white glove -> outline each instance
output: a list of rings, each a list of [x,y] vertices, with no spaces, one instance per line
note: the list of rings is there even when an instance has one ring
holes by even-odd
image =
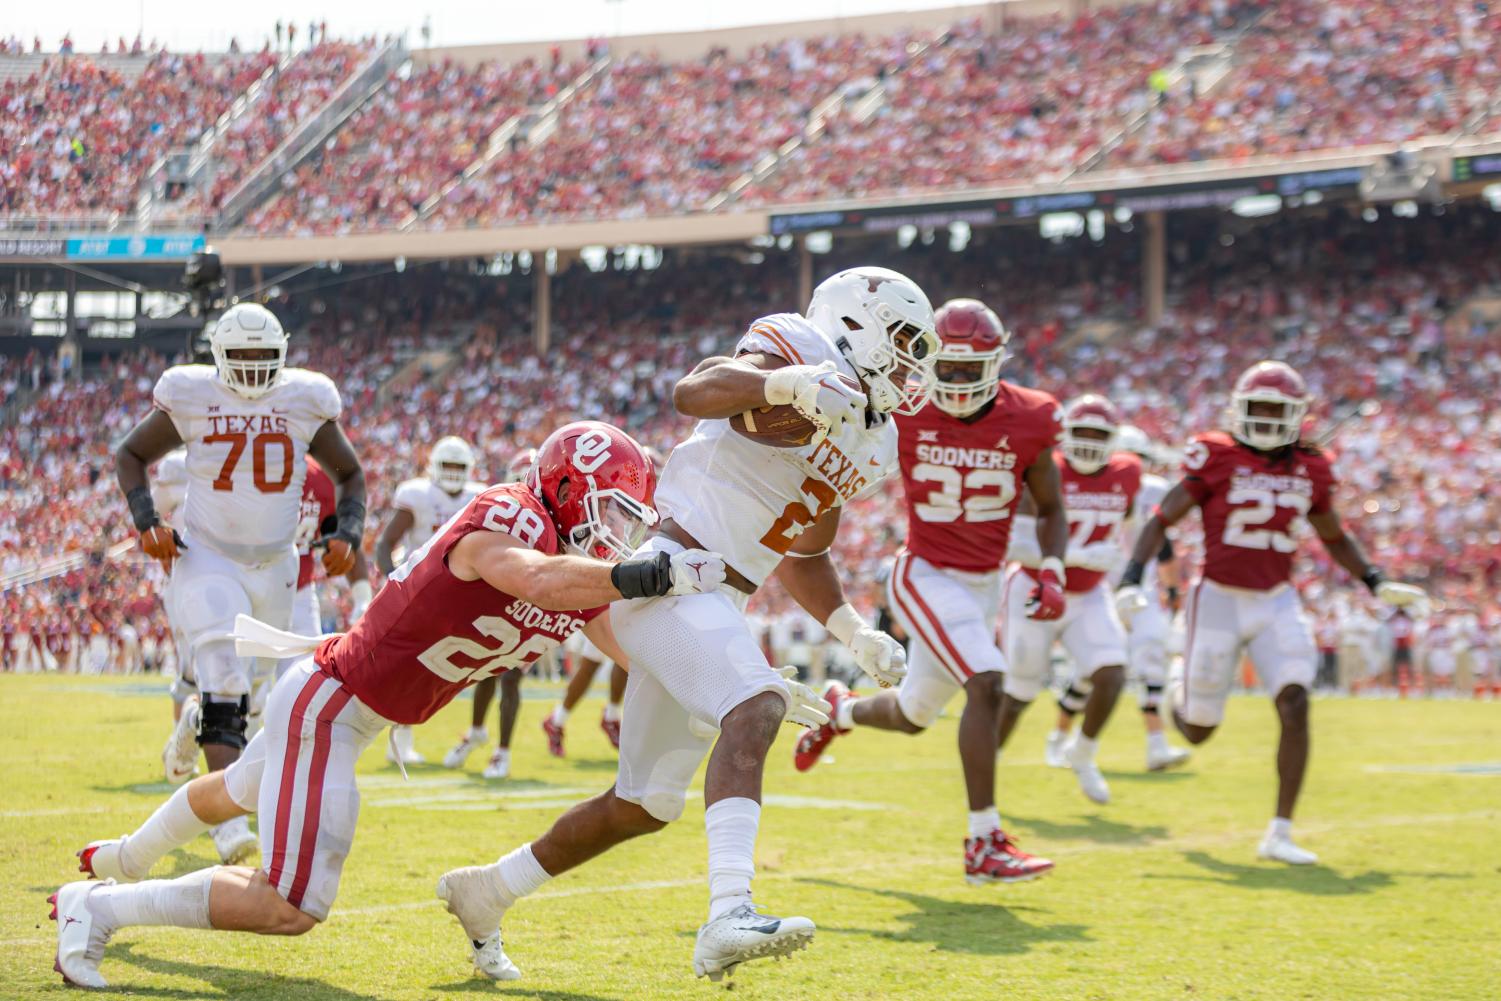
[[[1071,548],[1066,555],[1066,565],[1090,571],[1109,572],[1113,570],[1123,562],[1125,555],[1120,546],[1112,541],[1106,540]]]
[[[1129,629],[1131,621],[1136,615],[1147,608],[1149,604],[1147,597],[1140,586],[1131,585],[1119,588],[1115,593],[1114,598],[1117,612],[1124,626]]]
[[[797,668],[788,665],[774,670],[786,681],[790,697],[788,709],[783,721],[812,729],[825,725],[830,721],[831,705],[808,686],[797,680]]]
[[[687,549],[671,556],[671,573],[672,587],[668,594],[676,596],[704,593],[714,590],[725,581],[726,575],[725,563],[722,556],[717,553],[696,549]]]
[[[861,424],[868,399],[864,393],[847,385],[839,378],[837,365],[831,360],[815,366],[801,365],[786,366],[768,373],[763,389],[769,405],[792,405],[798,412],[818,426],[820,436],[837,434],[846,422]]]
[[[860,668],[883,688],[889,688],[900,683],[907,673],[905,650],[894,638],[868,624],[851,605],[844,604],[831,614],[825,625],[830,634],[841,641],[850,651]]]
[[[1383,580],[1377,586],[1374,593],[1379,600],[1396,607],[1403,607],[1422,604],[1426,603],[1427,595],[1422,589],[1414,585],[1401,582]]]

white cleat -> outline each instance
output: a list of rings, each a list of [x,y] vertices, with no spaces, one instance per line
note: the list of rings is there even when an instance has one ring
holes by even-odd
[[[437,897],[444,902],[448,911],[460,920],[470,945],[472,961],[478,973],[495,980],[520,980],[521,972],[504,952],[499,926],[503,912],[483,866],[468,866],[453,870],[440,877],[436,890]],[[479,937],[473,937],[471,932],[476,929],[486,929]]]
[[[763,958],[781,958],[807,947],[814,937],[815,927],[811,920],[803,917],[778,918],[760,914],[754,904],[746,903],[703,925],[698,931],[693,960],[693,971],[697,977],[707,976],[711,982],[719,982],[742,962]]]
[[[486,779],[507,779],[510,774],[510,753],[508,749],[498,749],[492,754],[481,776]]]
[[[474,752],[483,748],[488,742],[488,735],[485,729],[466,731],[459,741],[443,758],[444,768],[457,769],[463,768],[469,757]]]
[[[199,696],[191,695],[184,700],[181,714],[162,752],[162,756],[165,778],[171,785],[180,785],[197,775],[197,765],[200,748],[197,742],[200,714]]]
[[[79,871],[94,879],[107,880],[123,883],[135,882],[144,877],[145,873],[137,874],[129,873],[123,868],[122,853],[125,843],[126,835],[119,838],[91,842],[76,854],[80,861]]]
[[[389,763],[403,765],[423,764],[426,758],[414,748],[414,739],[411,727],[404,725],[392,725],[390,738],[387,743],[386,759]]]
[[[1188,749],[1169,746],[1158,748],[1149,748],[1147,753],[1146,764],[1148,771],[1155,772],[1168,770],[1179,767],[1186,763],[1191,758],[1191,753]]]
[[[248,817],[240,816],[212,827],[210,831],[215,847],[224,865],[237,865],[246,861],[255,852],[258,842],[257,835],[250,829]]]
[[[1045,762],[1047,766],[1057,768],[1069,768],[1069,763],[1062,753],[1069,739],[1068,733],[1064,731],[1051,730],[1046,738],[1045,751]]]
[[[1082,752],[1079,748],[1077,742],[1071,741],[1064,747],[1063,754],[1067,765],[1072,768],[1076,776],[1081,791],[1090,801],[1103,805],[1108,804],[1110,800],[1109,787],[1093,757]]]
[[[1276,834],[1269,832],[1260,843],[1257,854],[1260,859],[1277,861],[1292,865],[1313,865],[1319,860],[1316,854],[1296,845],[1289,836]]]
[[[57,923],[58,945],[53,966],[67,984],[87,988],[104,988],[109,985],[99,972],[98,967],[112,932],[98,926],[88,906],[88,897],[94,890],[111,884],[79,880],[65,885],[47,899],[54,905],[49,917]]]

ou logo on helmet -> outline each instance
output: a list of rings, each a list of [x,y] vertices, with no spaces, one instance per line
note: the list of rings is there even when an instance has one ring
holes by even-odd
[[[610,437],[602,431],[592,429],[586,431],[577,438],[572,459],[573,464],[582,474],[591,474],[598,470],[609,458],[611,441]]]

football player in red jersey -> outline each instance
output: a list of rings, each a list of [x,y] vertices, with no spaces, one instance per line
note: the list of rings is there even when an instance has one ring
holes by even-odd
[[[1061,643],[1072,660],[1074,673],[1059,703],[1066,713],[1082,713],[1078,734],[1063,742],[1050,735],[1050,748],[1074,771],[1085,797],[1102,804],[1109,802],[1109,788],[1095,761],[1098,736],[1111,714],[1126,680],[1127,639],[1104,577],[1124,560],[1120,533],[1141,484],[1142,464],[1138,455],[1113,448],[1121,421],[1116,406],[1099,394],[1084,394],[1064,406],[1064,441],[1055,459],[1060,466],[1064,505],[1071,535],[1065,559],[1068,608],[1063,618],[1038,623],[1027,618],[1024,587],[1036,578],[1040,558],[1031,524],[1031,497],[1023,496],[1008,554],[1021,565],[1009,575],[1003,599],[1003,647],[1008,663],[1007,692],[1025,704],[1035,699],[1047,683],[1054,644]],[[1003,723],[999,742],[1004,747],[1017,719],[1013,715]]]
[[[1053,620],[1065,613],[1063,583],[1067,525],[1052,448],[1059,438],[1061,411],[1050,394],[1000,381],[1009,335],[994,312],[976,299],[955,299],[944,304],[935,315],[940,342],[933,402],[913,416],[898,416],[900,463],[908,510],[908,537],[888,581],[889,605],[912,642],[908,673],[898,690],[858,699],[839,682],[830,682],[822,694],[833,708],[831,722],[804,734],[797,743],[794,765],[803,772],[813,766],[833,739],[859,726],[917,734],[927,729],[958,690],[967,696],[959,727],[960,754],[970,810],[964,873],[971,884],[1031,879],[1052,868],[1052,862],[1021,852],[1003,829],[994,797],[997,732],[1004,714],[1020,712],[1011,695],[1006,659],[994,640],[994,624],[1001,606],[1002,571],[1015,514],[1024,485],[1035,499],[1038,564],[1037,582],[1025,598],[1031,618]]]
[[[1279,782],[1276,813],[1259,847],[1259,857],[1295,864],[1313,864],[1317,857],[1291,840],[1291,819],[1306,769],[1310,745],[1308,691],[1315,677],[1318,655],[1310,624],[1290,580],[1297,543],[1293,533],[1296,518],[1305,517],[1332,558],[1380,599],[1397,607],[1424,602],[1424,592],[1411,585],[1390,581],[1366,559],[1358,542],[1346,533],[1332,502],[1334,476],[1328,455],[1299,439],[1311,398],[1303,378],[1285,363],[1263,360],[1245,371],[1234,384],[1229,431],[1198,434],[1186,451],[1183,476],[1144,525],[1118,587],[1117,605],[1127,620],[1143,603],[1140,587],[1144,565],[1161,547],[1167,530],[1196,506],[1202,511],[1205,552],[1201,579],[1189,597],[1184,677],[1170,688],[1173,723],[1193,745],[1206,741],[1222,721],[1225,701],[1242,655],[1247,653],[1274,701],[1281,723],[1277,760]]]
[[[359,801],[354,775],[358,754],[391,723],[423,723],[472,683],[499,671],[520,669],[582,627],[607,649],[613,649],[605,606],[620,599],[712,591],[725,577],[721,558],[698,549],[627,559],[657,517],[652,505],[655,477],[644,450],[624,432],[600,422],[579,422],[560,429],[545,442],[528,483],[493,486],[462,509],[391,577],[350,632],[318,640],[281,632],[244,616],[236,624],[241,648],[257,656],[306,653],[278,683],[267,703],[264,727],[234,766],[182,786],[138,831],[124,838],[92,843],[80,852],[81,869],[107,881],[68,883],[53,898],[58,929],[57,968],[69,983],[105,987],[98,968],[106,941],[121,926],[148,924],[279,934],[304,934],[327,917],[353,837]],[[261,816],[262,869],[220,865],[175,879],[137,882],[163,854],[216,823],[254,810]],[[498,963],[504,959],[497,932],[488,946]]]

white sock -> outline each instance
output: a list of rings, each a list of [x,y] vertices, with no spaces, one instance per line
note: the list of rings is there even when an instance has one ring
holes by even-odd
[[[503,910],[509,907],[522,897],[534,892],[552,878],[534,857],[530,842],[509,853],[487,868],[491,884],[496,892]]]
[[[608,722],[618,722],[621,718],[621,702],[607,702],[603,712],[603,719]]]
[[[1269,835],[1287,839],[1291,838],[1291,826],[1292,822],[1290,818],[1275,817],[1271,822],[1268,831]]]
[[[483,744],[488,742],[488,732],[485,726],[482,725],[478,726],[471,726],[466,739],[471,743]]]
[[[491,760],[495,762],[501,762],[509,765],[510,757],[510,750],[507,748],[497,748],[493,754]]]
[[[99,922],[110,930],[136,925],[167,925],[186,928],[209,929],[209,892],[214,875],[219,867],[215,865],[172,880],[150,880],[138,883],[109,885],[95,890],[88,897],[89,910]]]
[[[188,802],[188,784],[183,784],[135,832],[127,836],[120,852],[120,864],[127,874],[137,878],[145,876],[156,862],[172,850],[185,845],[208,830],[210,825],[195,816]]]
[[[855,724],[853,717],[853,711],[856,700],[852,698],[844,698],[840,702],[835,714],[834,722],[837,729],[846,730],[853,728]]]
[[[394,725],[391,729],[397,749],[404,754],[411,751],[414,745],[414,735],[410,726],[404,725]]]
[[[705,821],[708,844],[708,867],[710,896],[709,917],[710,921],[751,900],[750,884],[754,874],[754,851],[761,809],[760,804],[747,798],[736,797],[718,801],[706,808]]]
[[[556,726],[561,727],[565,725],[571,713],[560,701],[551,712],[551,720]]]
[[[1147,743],[1149,751],[1164,751],[1168,749],[1168,745],[1165,732],[1161,731],[1147,733]]]
[[[1076,756],[1081,755],[1087,760],[1094,761],[1098,747],[1097,740],[1088,738],[1081,731],[1073,739],[1071,754]]]
[[[984,810],[976,811],[970,811],[968,816],[969,837],[982,837],[1002,828],[997,808],[993,806]]]

